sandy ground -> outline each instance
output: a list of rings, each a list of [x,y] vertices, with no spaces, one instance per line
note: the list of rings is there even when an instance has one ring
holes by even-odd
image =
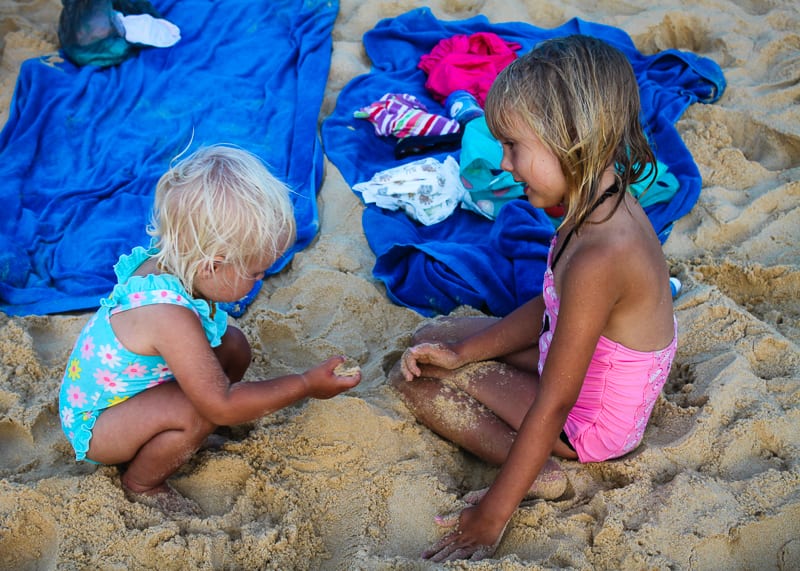
[[[370,70],[360,38],[380,20],[426,4],[442,19],[459,19],[483,12],[494,22],[521,20],[549,28],[575,16],[624,28],[644,54],[674,47],[708,56],[722,65],[729,87],[718,104],[691,106],[677,125],[703,176],[703,191],[692,212],[679,221],[664,247],[673,272],[686,286],[676,305],[681,335],[677,359],[641,446],[627,458],[595,465],[561,462],[571,484],[559,501],[528,501],[516,512],[494,560],[454,566],[475,569],[800,569],[800,270],[800,8],[794,0],[665,0],[649,8],[618,1],[435,0],[431,2],[342,0],[335,28],[331,71],[320,120],[332,111],[339,90],[353,77]],[[459,508],[463,492],[490,483],[495,471],[418,425],[386,383],[386,372],[423,318],[391,303],[370,273],[374,259],[361,230],[361,204],[329,163],[320,196],[321,233],[284,273],[270,279],[240,323],[256,348],[251,379],[300,370],[341,352],[360,363],[365,378],[358,388],[331,400],[302,403],[263,420],[233,429],[234,440],[215,452],[202,452],[173,478],[175,487],[201,504],[207,517],[174,519],[124,498],[116,469],[75,463],[57,422],[57,391],[72,341],[89,314],[0,319],[0,569],[433,569],[418,554],[440,536],[432,516]],[[0,124],[5,122],[19,64],[24,59],[55,50],[60,3],[53,0],[0,0]]]

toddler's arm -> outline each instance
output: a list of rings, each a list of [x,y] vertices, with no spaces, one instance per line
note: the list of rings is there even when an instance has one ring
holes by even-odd
[[[293,374],[262,381],[231,383],[225,374],[214,352],[210,347],[199,321],[190,311],[177,306],[163,305],[157,321],[152,324],[153,349],[163,356],[186,396],[204,418],[217,425],[232,425],[256,419],[308,397],[326,399],[334,396],[357,385],[361,379],[360,372],[350,376],[337,375],[333,370],[346,359],[341,356],[333,357],[301,374]]]
[[[187,389],[181,384],[190,400],[201,399],[196,405],[204,416],[216,424],[226,425],[237,424],[258,418],[286,407],[304,398],[328,399],[357,385],[361,379],[360,372],[352,376],[337,376],[333,370],[346,359],[342,356],[335,356],[301,374],[288,375],[266,380],[229,384],[226,390],[219,393],[216,399],[203,399],[194,386]]]

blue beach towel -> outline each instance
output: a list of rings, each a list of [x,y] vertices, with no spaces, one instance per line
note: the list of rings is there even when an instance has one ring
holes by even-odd
[[[292,189],[298,227],[298,242],[268,273],[280,271],[296,252],[306,247],[318,232],[316,194],[321,184],[323,156],[316,127],[330,65],[331,32],[338,10],[337,0],[162,0],[153,3],[161,14],[181,29],[181,40],[171,48],[147,48],[113,68],[78,67],[60,58],[44,57],[23,62],[7,122],[0,136],[0,276],[0,310],[12,315],[43,314],[95,308],[114,285],[113,264],[133,247],[150,243],[145,232],[156,182],[176,155],[212,143],[235,144],[259,155]],[[240,314],[253,298],[255,291],[230,309]]]
[[[726,84],[720,67],[710,59],[672,49],[648,56],[640,53],[624,30],[575,18],[556,28],[544,29],[520,22],[492,24],[483,15],[460,21],[439,21],[428,8],[420,8],[392,19],[385,19],[364,35],[363,43],[373,64],[371,72],[352,79],[340,93],[335,110],[322,125],[322,139],[326,154],[351,186],[370,179],[377,172],[401,164],[393,158],[394,139],[376,136],[369,122],[353,118],[353,111],[389,92],[414,94],[434,113],[448,114],[425,89],[426,73],[416,67],[421,56],[430,52],[440,40],[456,35],[491,31],[504,39],[521,44],[520,56],[544,39],[579,33],[604,39],[624,52],[630,59],[640,87],[644,123],[657,157],[679,181],[680,189],[670,200],[646,206],[646,211],[662,243],[666,240],[674,222],[689,212],[699,196],[702,181],[697,166],[674,126],[687,107],[696,102],[712,103],[720,97]],[[373,205],[366,205],[362,221],[368,242],[377,257],[373,275],[384,282],[391,300],[426,315],[445,314],[460,305],[469,305],[501,317],[540,292],[552,225],[544,214],[521,200],[505,204],[495,223],[472,213],[460,210],[441,223],[425,228],[401,213],[385,211]],[[442,160],[447,153],[430,154]],[[404,163],[421,158],[411,155]]]

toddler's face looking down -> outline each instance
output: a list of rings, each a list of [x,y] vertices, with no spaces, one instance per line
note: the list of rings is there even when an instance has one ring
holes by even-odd
[[[199,272],[195,278],[194,287],[194,293],[208,300],[218,302],[234,302],[241,299],[249,293],[257,281],[263,278],[266,270],[271,267],[279,256],[266,254],[264,256],[249,263],[244,273],[238,270],[234,264],[227,262],[223,259],[214,262],[213,267]]]

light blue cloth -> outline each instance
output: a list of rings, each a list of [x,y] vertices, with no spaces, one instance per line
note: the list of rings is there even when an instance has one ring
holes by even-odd
[[[680,184],[676,176],[669,172],[668,167],[660,161],[657,161],[655,171],[651,164],[645,171],[645,175],[643,180],[630,186],[629,190],[639,201],[642,206],[646,209],[651,206],[660,203],[666,203],[670,201],[680,189]]]
[[[0,204],[0,309],[9,315],[42,314],[94,308],[115,283],[112,267],[120,255],[137,245],[149,245],[145,231],[156,183],[175,156],[207,144],[232,143],[253,152],[268,163],[273,173],[291,186],[299,236],[296,245],[268,271],[277,272],[315,237],[319,229],[316,196],[321,184],[323,155],[316,129],[330,64],[332,27],[338,12],[338,0],[161,0],[153,3],[161,14],[181,29],[181,41],[169,48],[149,48],[113,67],[82,66],[43,57],[23,62],[8,119],[0,136]]]
[[[503,154],[502,147],[489,130],[483,115],[466,124],[464,131],[460,156],[460,170],[462,181],[469,194],[470,203],[482,214],[495,219],[503,205],[512,200],[524,197],[524,185],[515,181],[511,173],[500,169]]]

